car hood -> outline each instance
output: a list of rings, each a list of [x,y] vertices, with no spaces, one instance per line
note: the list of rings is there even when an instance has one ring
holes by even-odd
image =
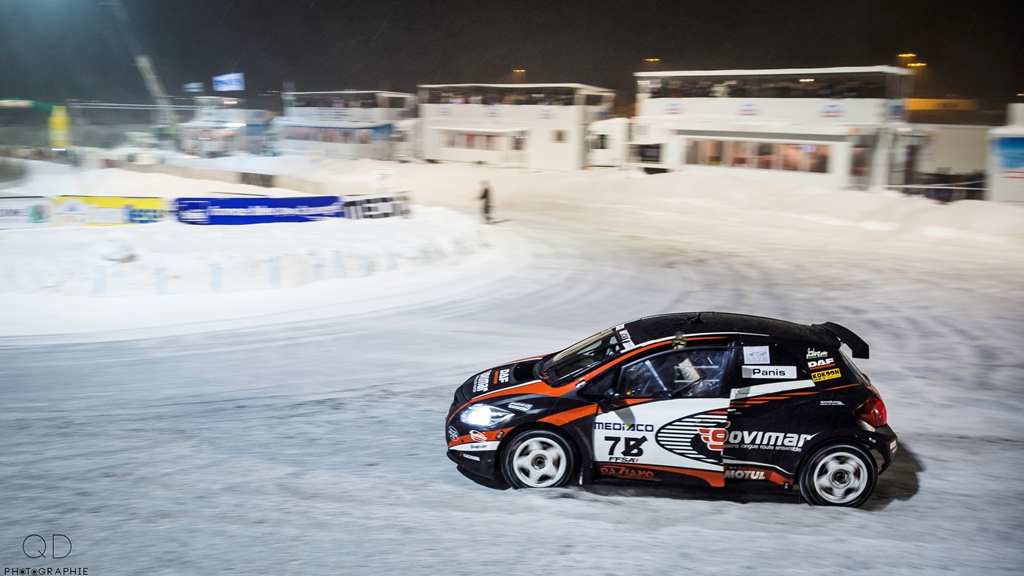
[[[496,367],[477,374],[469,378],[460,388],[460,395],[468,401],[485,394],[527,382],[535,381],[536,379],[533,375],[533,367],[541,358],[540,357],[517,361]]]

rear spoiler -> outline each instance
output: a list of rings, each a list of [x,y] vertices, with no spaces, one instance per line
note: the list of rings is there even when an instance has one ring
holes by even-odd
[[[846,344],[851,350],[853,357],[866,359],[869,358],[869,345],[857,335],[848,329],[835,323],[829,322],[821,324],[812,324],[812,327],[823,329],[839,339],[842,344]]]

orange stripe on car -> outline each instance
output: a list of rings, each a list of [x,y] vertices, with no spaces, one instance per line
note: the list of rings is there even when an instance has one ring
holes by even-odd
[[[549,416],[539,420],[541,422],[552,424],[557,426],[561,426],[578,419],[596,414],[598,407],[595,403],[568,410]]]
[[[644,469],[660,471],[690,476],[696,477],[705,481],[710,485],[714,487],[724,487],[724,476],[723,472],[691,469],[651,465],[620,465],[621,467]]]

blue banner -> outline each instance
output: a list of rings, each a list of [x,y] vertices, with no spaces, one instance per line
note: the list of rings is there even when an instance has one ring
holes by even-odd
[[[311,197],[277,198],[177,198],[176,203],[178,220],[184,223],[202,225],[236,225],[283,222],[302,222],[345,217],[344,201],[336,196],[316,196]]]
[[[231,73],[213,77],[213,91],[243,91],[245,90],[243,73]]]

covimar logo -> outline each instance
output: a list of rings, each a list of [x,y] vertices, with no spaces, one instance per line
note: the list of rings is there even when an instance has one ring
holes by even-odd
[[[816,434],[807,434],[772,432],[756,431],[731,431],[728,435],[726,444],[731,445],[738,445],[743,448],[775,449],[799,451],[807,440],[811,439]]]

